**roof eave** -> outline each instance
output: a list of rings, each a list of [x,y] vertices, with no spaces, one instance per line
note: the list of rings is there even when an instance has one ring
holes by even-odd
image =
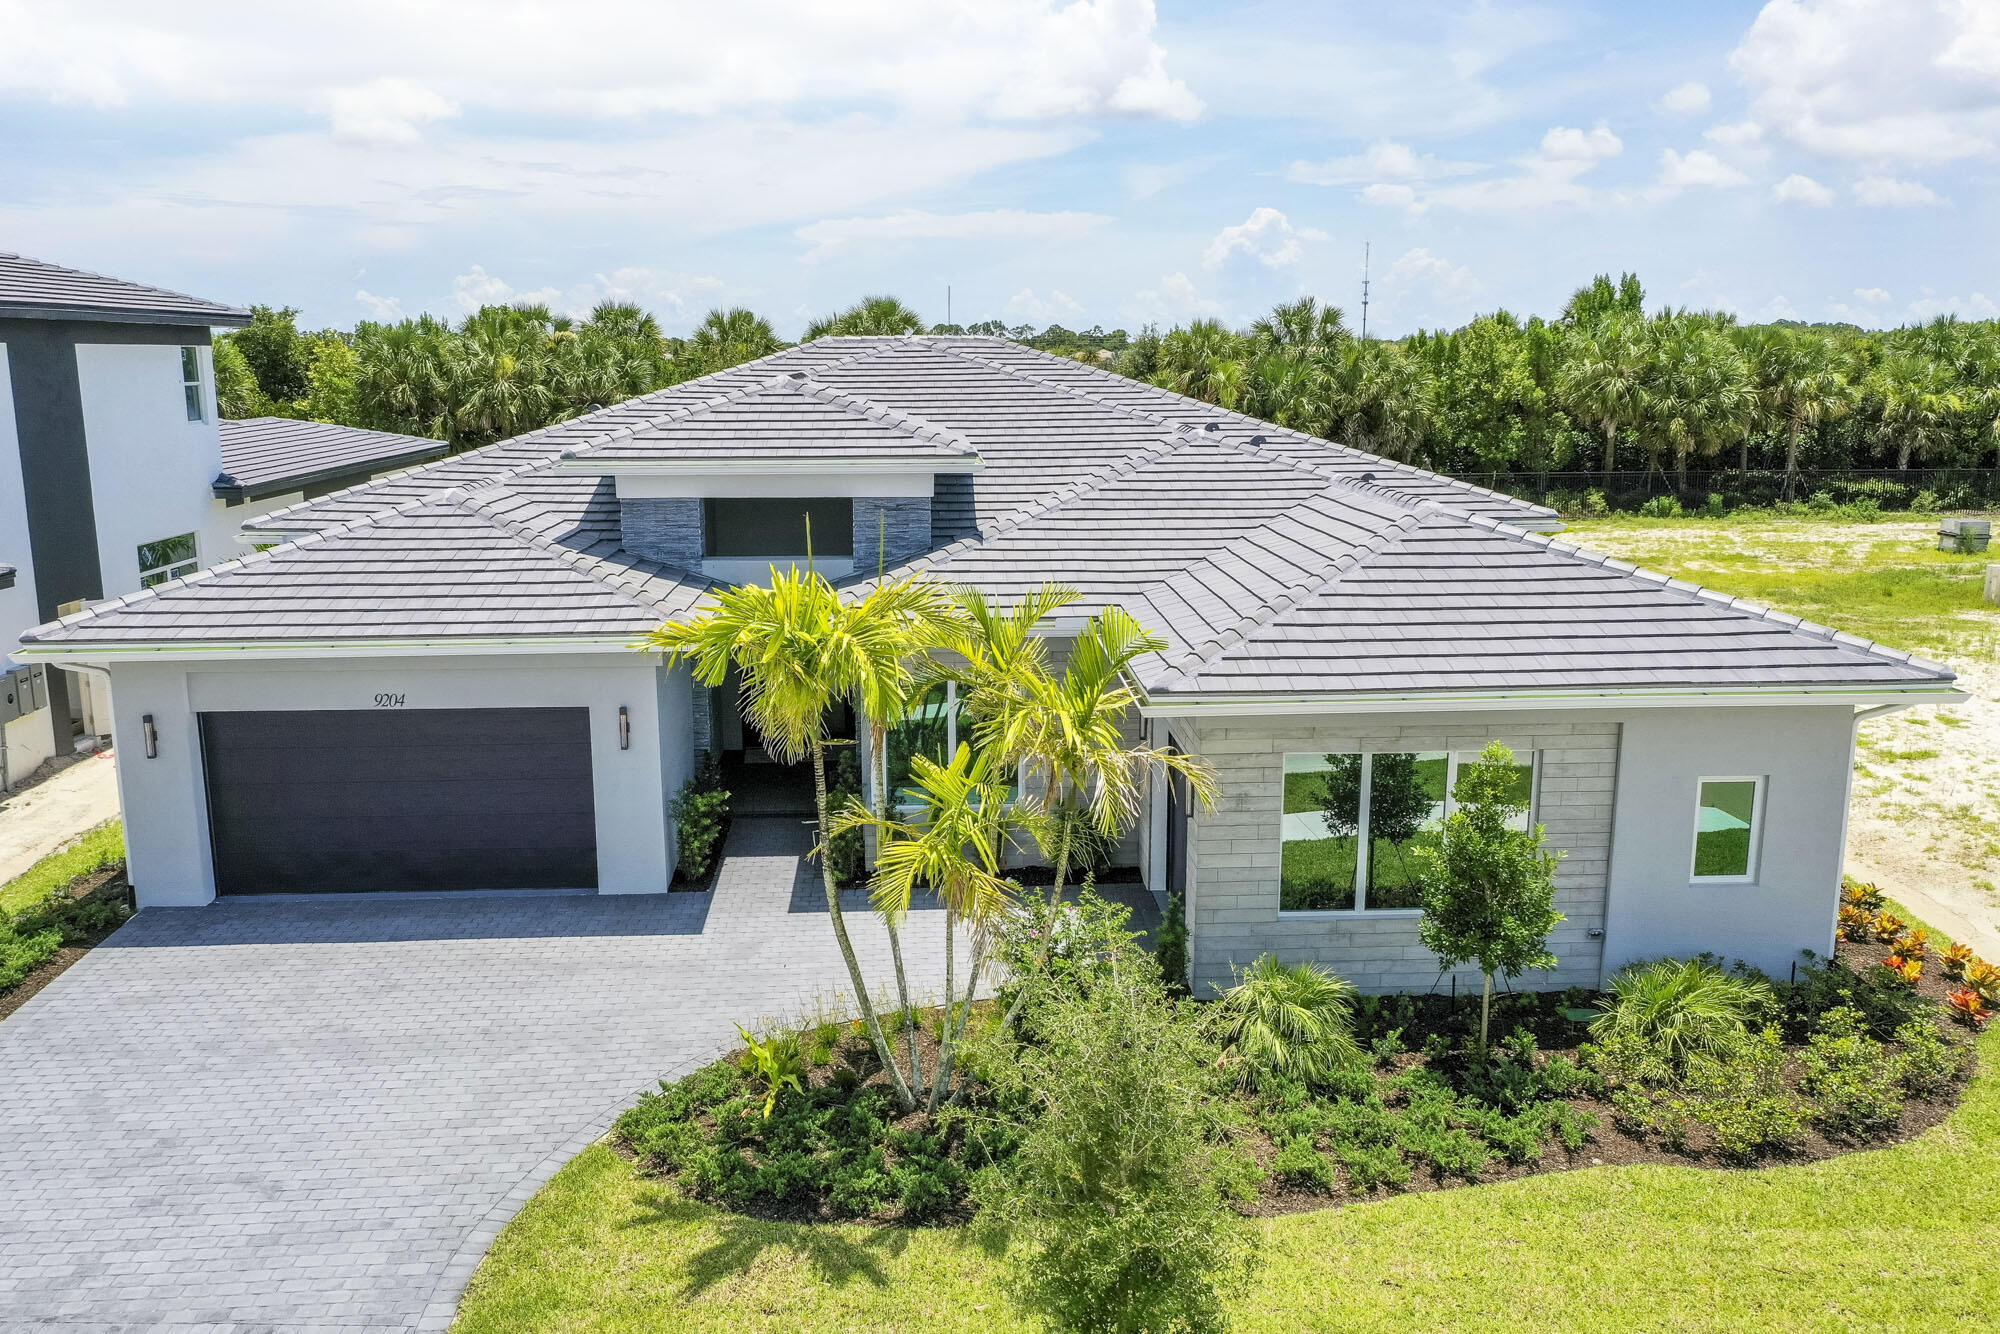
[[[213,481],[212,490],[215,497],[234,503],[264,499],[320,483],[352,478],[356,484],[368,480],[376,471],[434,460],[448,453],[449,443],[437,442],[433,446],[370,459],[352,460],[338,466],[266,478],[252,482],[241,482],[225,471]]]
[[[636,632],[613,635],[571,636],[427,636],[338,640],[89,641],[49,642],[25,640],[12,656],[21,661],[106,664],[122,661],[242,661],[370,657],[479,656],[532,655],[563,653],[637,653]]]
[[[84,322],[106,322],[214,328],[235,328],[248,326],[252,321],[251,312],[230,308],[219,308],[214,311],[145,311],[122,308],[65,305],[59,306],[20,304],[0,302],[0,318]]]
[[[1720,687],[1677,687],[1620,689],[1404,692],[1395,694],[1183,693],[1141,690],[1140,715],[1150,717],[1435,712],[1507,711],[1537,709],[1624,709],[1644,707],[1696,707],[1880,705],[1894,700],[1942,704],[1963,702],[1971,696],[1948,680],[1922,682]]]
[[[557,471],[602,476],[635,475],[671,475],[713,473],[818,474],[846,472],[889,472],[970,474],[981,470],[984,461],[977,455],[939,455],[912,457],[907,455],[818,457],[806,456],[701,457],[685,456],[633,458],[612,458],[584,453],[566,453],[553,462]]]

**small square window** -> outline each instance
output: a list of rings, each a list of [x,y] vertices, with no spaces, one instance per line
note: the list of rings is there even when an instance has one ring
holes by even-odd
[[[1760,831],[1764,780],[1760,777],[1703,778],[1699,783],[1691,877],[1698,881],[1749,881],[1754,879]]]
[[[137,549],[141,588],[147,588],[194,573],[199,567],[195,533],[188,533],[142,545]]]
[[[180,351],[183,386],[188,421],[197,422],[205,420],[206,401],[201,373],[201,365],[198,347],[182,347]]]

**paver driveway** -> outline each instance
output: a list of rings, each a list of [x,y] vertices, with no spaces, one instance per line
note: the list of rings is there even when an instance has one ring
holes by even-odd
[[[489,1239],[543,1180],[657,1075],[710,1057],[733,1037],[732,1021],[786,1015],[846,987],[815,879],[799,857],[808,840],[796,820],[738,820],[716,892],[628,898],[581,896],[225,901],[200,909],[148,910],[0,1025],[0,1329],[46,1323],[67,1333],[207,1325],[217,1330],[442,1328]],[[938,919],[916,915],[905,949],[916,975],[933,986],[942,973]],[[871,917],[849,917],[872,980],[888,978],[885,937]]]

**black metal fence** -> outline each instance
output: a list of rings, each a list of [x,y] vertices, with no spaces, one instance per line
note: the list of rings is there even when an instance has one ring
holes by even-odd
[[[1881,510],[1991,508],[2000,497],[2000,470],[1948,468],[1800,470],[1788,488],[1783,470],[1711,468],[1690,471],[1683,477],[1665,470],[1596,472],[1570,471],[1542,473],[1470,472],[1458,476],[1475,484],[1564,510],[1594,510],[1600,504],[1612,511],[1636,511],[1655,498],[1673,497],[1686,509],[1774,504],[1782,500],[1842,505],[1872,504]]]

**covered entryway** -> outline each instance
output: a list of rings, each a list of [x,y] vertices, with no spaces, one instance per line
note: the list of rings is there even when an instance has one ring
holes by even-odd
[[[594,889],[599,885],[588,708],[400,709],[208,712],[199,715],[217,893],[224,894],[503,889]]]

